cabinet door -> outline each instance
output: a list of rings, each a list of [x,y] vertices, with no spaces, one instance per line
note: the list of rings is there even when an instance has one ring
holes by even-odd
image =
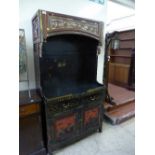
[[[109,63],[109,82],[117,85],[123,86],[127,86],[128,82],[129,68],[130,66],[126,64],[125,64]]]
[[[85,108],[83,121],[84,130],[86,131],[91,130],[95,130],[93,129],[99,128],[100,122],[101,113],[100,110],[99,106],[97,106],[95,107],[90,108],[86,109]]]
[[[42,149],[43,148],[42,133],[40,121],[39,115],[35,114],[37,115],[33,115],[22,118],[20,118],[19,123],[19,154],[22,155],[28,155],[32,153],[36,152]]]
[[[119,83],[123,85],[123,84],[126,85],[128,84],[128,77],[129,69],[129,65],[126,65],[123,64],[119,65],[115,65],[115,82]]]
[[[74,112],[76,113],[70,113],[53,118],[55,119],[49,120],[47,121],[48,139],[49,144],[55,144],[67,141],[71,139],[76,136],[79,132],[79,126],[78,119],[79,115],[78,112]]]

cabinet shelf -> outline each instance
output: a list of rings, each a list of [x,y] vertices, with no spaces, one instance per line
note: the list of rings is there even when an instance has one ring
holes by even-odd
[[[112,57],[120,57],[127,58],[131,58],[131,56],[123,55],[109,55]]]
[[[121,41],[131,41],[135,40],[134,36],[133,38],[129,38],[119,39]]]
[[[124,67],[129,68],[131,66],[128,64],[124,64],[111,62],[110,65],[115,66]]]

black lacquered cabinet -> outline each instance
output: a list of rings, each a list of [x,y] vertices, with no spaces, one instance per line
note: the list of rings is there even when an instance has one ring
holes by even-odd
[[[36,86],[38,93],[43,99],[42,106],[43,111],[42,116],[44,117],[43,122],[45,145],[50,155],[55,151],[61,148],[77,141],[94,132],[101,132],[102,128],[102,104],[104,100],[105,89],[104,85],[97,82],[97,69],[98,55],[100,52],[103,42],[102,38],[103,34],[103,22],[76,17],[51,12],[42,10],[39,10],[32,19],[33,36],[34,58],[36,82]]]

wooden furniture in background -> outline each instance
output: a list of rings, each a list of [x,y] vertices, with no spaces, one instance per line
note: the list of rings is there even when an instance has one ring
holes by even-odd
[[[127,30],[129,31],[124,31],[118,32],[118,37],[120,45],[119,44],[119,49],[115,50],[110,48],[109,53],[110,58],[109,67],[109,83],[112,83],[120,86],[127,87],[128,87],[128,83],[129,71],[131,63],[131,59],[132,49],[136,48],[135,47],[135,30]]]
[[[104,102],[104,106],[105,110],[104,117],[106,119],[114,125],[117,124],[119,124],[135,116],[135,92],[119,86],[114,85],[109,83],[108,86],[109,91],[110,95],[114,100],[115,104],[113,105],[107,104],[109,103]]]
[[[32,97],[30,101],[30,99],[28,96],[28,91],[21,91],[19,94],[19,155],[46,155],[46,151],[44,147],[43,139],[42,134],[42,127],[41,122],[40,107],[41,99],[37,96],[34,90],[33,91],[31,90]]]

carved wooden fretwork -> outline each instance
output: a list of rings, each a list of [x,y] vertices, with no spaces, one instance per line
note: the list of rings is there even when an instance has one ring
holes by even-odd
[[[56,16],[52,15],[54,16],[49,16],[48,19],[48,24],[47,31],[49,32],[62,30],[66,31],[64,30],[78,31],[78,32],[82,31],[83,32],[92,34],[96,36],[99,36],[99,24],[96,22],[94,22],[83,20],[66,17],[60,17]]]
[[[32,22],[33,26],[33,41],[36,42],[40,42],[41,41],[40,34],[41,36],[40,31],[40,29],[39,16],[36,16],[33,20]]]
[[[39,10],[32,20],[33,26],[33,41],[36,43],[42,42],[47,39],[46,38],[54,35],[65,34],[74,34],[85,35],[89,37],[92,37],[96,39],[101,43],[102,41],[103,32],[102,31],[103,27],[103,23],[98,21],[91,20],[77,17],[55,13],[41,10]]]

